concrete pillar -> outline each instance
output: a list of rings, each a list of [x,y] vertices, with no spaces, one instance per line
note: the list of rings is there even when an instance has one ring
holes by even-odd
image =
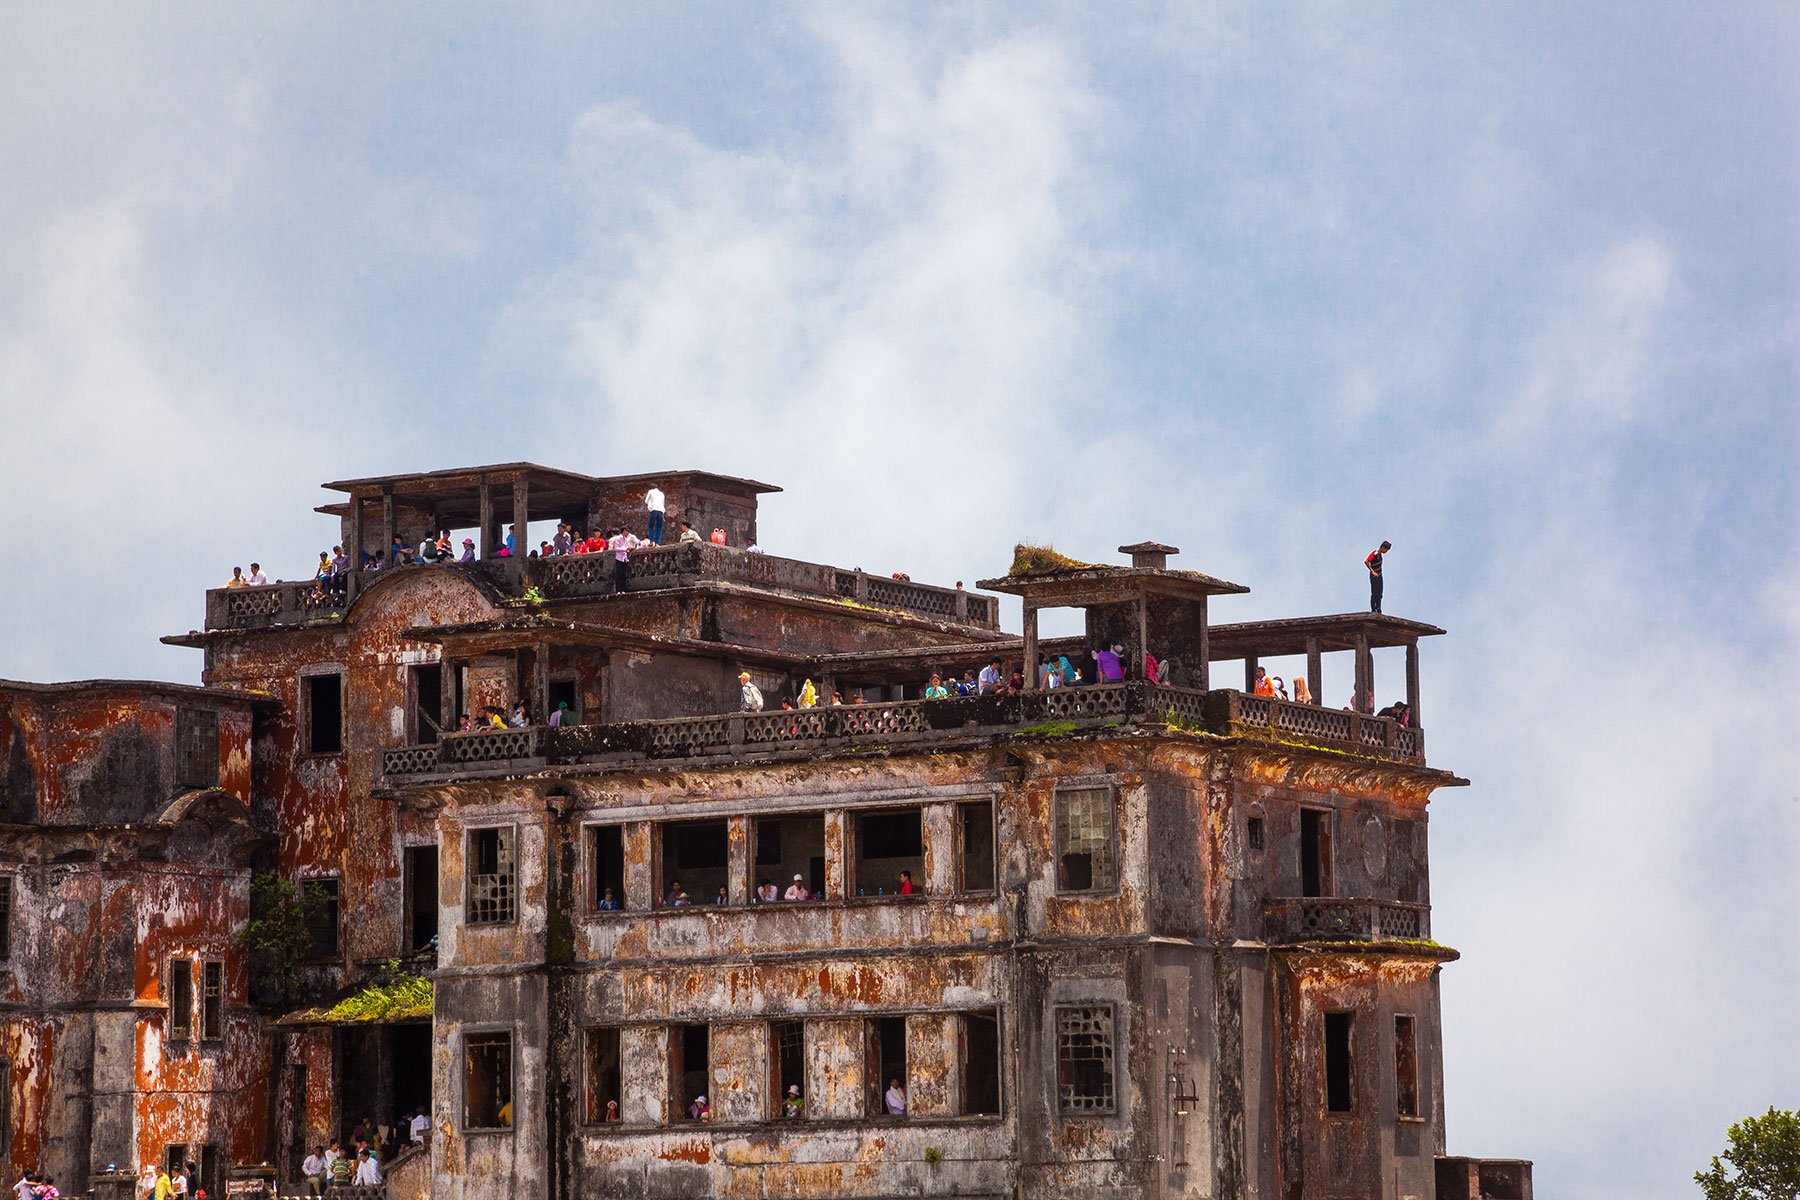
[[[350,545],[346,547],[346,555],[350,568],[350,573],[346,581],[346,599],[353,602],[359,593],[363,559],[364,522],[362,501],[358,498],[352,498],[350,510]]]
[[[1256,672],[1260,664],[1257,655],[1246,655],[1244,661],[1244,692],[1249,693],[1255,692]]]
[[[928,804],[923,810],[924,859],[921,885],[926,894],[939,896],[952,894],[956,889],[956,872],[958,823],[954,804]]]
[[[509,576],[516,585],[522,580],[529,551],[528,513],[529,509],[529,484],[527,479],[521,477],[513,487],[513,516],[512,521],[514,537],[513,553],[509,561]]]
[[[1325,703],[1323,695],[1322,657],[1318,638],[1308,638],[1306,642],[1307,670],[1308,683],[1314,699],[1314,703],[1321,705]]]
[[[750,818],[743,816],[735,816],[728,819],[728,898],[732,906],[742,906],[748,903],[750,886],[749,881],[752,873],[750,823]]]
[[[1027,692],[1037,689],[1038,631],[1037,610],[1027,598],[1023,616],[1024,638],[1023,652],[1024,656],[1023,671],[1024,687]]]
[[[959,1061],[956,1052],[955,1015],[946,1013],[917,1013],[906,1017],[908,1114],[922,1117],[954,1115]]]
[[[1358,711],[1373,712],[1377,706],[1374,701],[1374,692],[1375,686],[1371,652],[1367,635],[1359,633],[1356,638],[1354,651],[1356,666],[1355,674],[1357,699],[1354,706]]]
[[[491,487],[484,477],[479,486],[479,556],[484,560],[492,557],[494,549],[494,511]]]
[[[841,810],[828,810],[825,815],[824,844],[826,897],[830,899],[841,899],[847,895],[846,886],[848,874],[849,840],[848,821],[846,813]]]
[[[382,498],[383,512],[382,541],[381,552],[386,556],[391,550],[396,532],[395,503],[391,491],[384,490]],[[390,567],[399,565],[398,561],[390,560],[385,564]]]
[[[621,1116],[624,1123],[662,1125],[669,1120],[668,1103],[670,1088],[670,1031],[666,1025],[625,1026],[621,1031]]]
[[[710,1028],[711,1076],[708,1095],[715,1123],[749,1123],[773,1118],[776,1114],[765,1112],[770,1089],[768,1078],[769,1059],[768,1026],[765,1022],[714,1023]]]
[[[1198,644],[1199,648],[1199,675],[1198,688],[1202,691],[1210,690],[1210,658],[1208,602],[1207,597],[1201,596],[1196,605],[1199,624]]]
[[[1409,707],[1411,725],[1416,728],[1422,725],[1420,698],[1419,658],[1417,642],[1410,642],[1405,649],[1406,658],[1405,662],[1407,701]]]
[[[1136,661],[1126,673],[1128,679],[1135,675],[1138,679],[1148,682],[1147,667],[1149,650],[1148,635],[1148,604],[1147,589],[1139,588],[1136,607],[1137,615]]]
[[[805,1028],[805,1077],[806,1111],[814,1119],[858,1119],[866,1116],[865,1087],[866,1035],[862,1019],[815,1019],[807,1022]]]

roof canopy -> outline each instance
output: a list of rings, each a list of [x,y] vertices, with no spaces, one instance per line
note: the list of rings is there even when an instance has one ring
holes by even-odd
[[[1212,595],[1248,593],[1249,587],[1191,571],[1160,568],[1094,566],[1081,568],[1023,572],[978,582],[979,589],[1020,595],[1032,607],[1081,607],[1131,602],[1141,594],[1196,599]]]
[[[1414,645],[1421,637],[1443,635],[1445,630],[1426,623],[1373,612],[1354,613],[1210,625],[1208,650],[1213,661],[1252,657],[1272,657],[1306,654],[1314,643],[1320,652],[1354,650],[1362,638],[1370,649]]]
[[[702,481],[712,486],[753,495],[781,491],[778,487],[757,481],[693,470],[684,470],[621,476],[595,476],[524,462],[509,463],[333,481],[321,485],[328,490],[350,493],[352,501],[377,499],[391,494],[397,502],[437,512],[440,522],[453,528],[480,524],[482,487],[486,486],[497,512],[501,501],[520,483],[526,487],[530,520],[584,513],[596,494],[610,487],[682,480]],[[341,516],[349,511],[350,501],[321,506],[316,511]]]

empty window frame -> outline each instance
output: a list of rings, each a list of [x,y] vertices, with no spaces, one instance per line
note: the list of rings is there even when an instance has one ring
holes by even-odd
[[[991,801],[958,804],[957,811],[959,829],[958,890],[963,893],[986,893],[996,890],[994,807]]]
[[[194,1006],[193,963],[185,959],[173,959],[168,966],[168,986],[167,990],[168,1010],[167,1038],[172,1041],[185,1041],[192,1037],[193,1012]]]
[[[417,952],[430,946],[438,931],[439,901],[439,851],[436,845],[406,847],[405,858],[407,909],[406,914],[407,946]]]
[[[905,1095],[908,1085],[906,1019],[902,1016],[871,1018],[866,1024],[866,1040],[865,1075],[868,1085],[868,1114],[872,1116],[899,1116],[904,1114],[891,1111],[887,1093],[897,1085]]]
[[[217,961],[205,961],[201,965],[200,1016],[200,1039],[213,1041],[222,1040],[224,1033],[224,963]]]
[[[1116,1111],[1114,1007],[1110,1004],[1057,1006],[1055,1013],[1059,1112],[1070,1115],[1110,1114]]]
[[[1100,892],[1116,890],[1116,822],[1112,789],[1104,786],[1056,790],[1056,849],[1058,890],[1066,892]]]
[[[512,1105],[513,1039],[511,1030],[468,1032],[464,1036],[464,1130],[504,1129],[512,1125],[513,1119]]]
[[[339,672],[303,676],[305,722],[304,743],[307,752],[314,754],[339,754],[343,748],[343,677]]]
[[[1332,813],[1328,810],[1304,808],[1300,810],[1301,824],[1301,895],[1309,897],[1325,897],[1333,894],[1332,868]]]
[[[13,912],[13,899],[14,877],[10,875],[0,875],[0,962],[11,960]]]
[[[301,885],[306,895],[306,921],[309,938],[309,957],[319,961],[336,959],[340,952],[339,934],[341,909],[341,883],[336,877],[304,880]]]
[[[414,665],[409,669],[410,681],[409,691],[412,705],[409,723],[413,743],[421,745],[435,743],[443,731],[443,668],[440,663]]]
[[[960,1018],[961,1060],[961,1112],[965,1115],[999,1115],[1001,1111],[999,1016],[995,1010],[964,1013]]]
[[[793,1116],[804,1116],[806,1111],[805,1046],[805,1027],[802,1021],[776,1021],[769,1024],[769,1078],[771,1086],[769,1113],[771,1117],[787,1117],[785,1106],[791,1094],[799,1103]]]
[[[1418,1077],[1418,1060],[1415,1017],[1407,1014],[1397,1014],[1394,1019],[1395,1076],[1396,1082],[1396,1115],[1405,1118],[1416,1118],[1420,1116]]]
[[[1248,851],[1259,853],[1264,849],[1265,839],[1265,829],[1264,818],[1260,816],[1252,816],[1247,819],[1246,830],[1246,839]]]
[[[1323,1015],[1323,1068],[1326,1111],[1331,1114],[1351,1114],[1354,1106],[1353,1047],[1353,1014],[1349,1012],[1330,1012]]]
[[[218,716],[216,712],[179,705],[176,712],[176,728],[178,785],[193,788],[207,788],[216,786],[219,779],[219,739]]]
[[[672,1025],[669,1043],[670,1117],[673,1122],[696,1120],[693,1107],[702,1096],[707,1097],[710,1105],[710,1030],[706,1024]]]
[[[754,898],[763,887],[773,887],[778,898],[784,896],[797,874],[810,895],[818,896],[823,893],[825,882],[824,836],[825,820],[823,814],[799,814],[757,818],[751,823],[754,847],[752,875],[747,893]]]
[[[852,876],[846,886],[858,896],[899,895],[907,881],[911,883],[914,895],[922,894],[924,869],[922,808],[912,808],[852,813],[854,853],[851,864]]]
[[[616,1123],[622,1120],[622,1082],[620,1030],[616,1027],[591,1027],[584,1032],[585,1085],[584,1119],[588,1124]]]
[[[711,905],[719,889],[729,884],[729,833],[727,820],[665,823],[659,827],[663,888],[659,899],[662,907],[675,907],[677,883],[688,904],[698,906]]]
[[[625,880],[624,827],[619,825],[595,825],[588,828],[588,846],[591,887],[589,905],[596,910],[625,909],[627,900]]]
[[[466,859],[466,923],[472,925],[506,923],[515,919],[517,898],[515,853],[516,831],[513,826],[469,830],[467,836]]]

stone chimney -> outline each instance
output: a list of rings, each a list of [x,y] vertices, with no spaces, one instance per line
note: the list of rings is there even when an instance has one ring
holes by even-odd
[[[1119,552],[1130,554],[1132,568],[1167,569],[1167,556],[1180,553],[1178,548],[1150,541],[1146,541],[1137,544],[1118,547]]]

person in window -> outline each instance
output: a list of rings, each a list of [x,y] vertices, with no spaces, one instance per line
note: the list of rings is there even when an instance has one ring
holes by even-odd
[[[786,889],[785,899],[789,901],[805,901],[812,898],[804,884],[802,874],[794,874],[792,884]]]
[[[923,699],[935,699],[948,698],[948,691],[943,685],[941,676],[935,673],[930,676],[929,683],[923,694]]]
[[[516,701],[513,707],[509,723],[512,728],[524,728],[530,725],[529,709],[525,701],[521,699]]]
[[[907,1109],[907,1101],[906,1092],[898,1076],[890,1079],[884,1098],[887,1114],[893,1116],[905,1116]]]
[[[621,907],[612,888],[605,888],[597,908],[602,911],[619,911]]]
[[[1002,660],[997,657],[989,660],[989,664],[981,670],[978,679],[978,688],[979,694],[987,694],[1004,689],[1004,675],[1002,669]]]
[[[688,1116],[690,1120],[704,1122],[710,1120],[710,1108],[707,1097],[703,1094],[697,1096],[688,1107]]]
[[[974,672],[966,669],[962,678],[957,684],[958,695],[965,697],[979,695],[980,687]]]
[[[501,1106],[498,1112],[498,1118],[501,1125],[509,1128],[513,1122],[513,1106],[509,1097]]]
[[[783,1103],[782,1114],[785,1119],[797,1119],[802,1115],[804,1104],[800,1087],[796,1085],[789,1085]]]
[[[720,886],[717,890],[713,902],[714,906],[722,907],[729,906],[729,900],[728,891],[725,886]]]
[[[1125,681],[1120,656],[1123,652],[1123,645],[1114,644],[1110,647],[1103,646],[1092,653],[1096,666],[1096,680],[1101,683],[1119,683]]]
[[[901,870],[898,891],[898,895],[909,896],[916,894],[910,870]]]
[[[665,904],[666,907],[673,907],[688,906],[691,902],[679,881],[671,881]]]
[[[799,697],[799,707],[803,709],[816,707],[818,703],[818,691],[812,680],[808,678],[803,681],[803,685]]]
[[[780,899],[779,889],[769,879],[763,878],[760,883],[756,893],[756,898],[759,903],[773,903]]]
[[[621,1115],[618,1100],[609,1100],[606,1104],[602,1123],[621,1123]]]

